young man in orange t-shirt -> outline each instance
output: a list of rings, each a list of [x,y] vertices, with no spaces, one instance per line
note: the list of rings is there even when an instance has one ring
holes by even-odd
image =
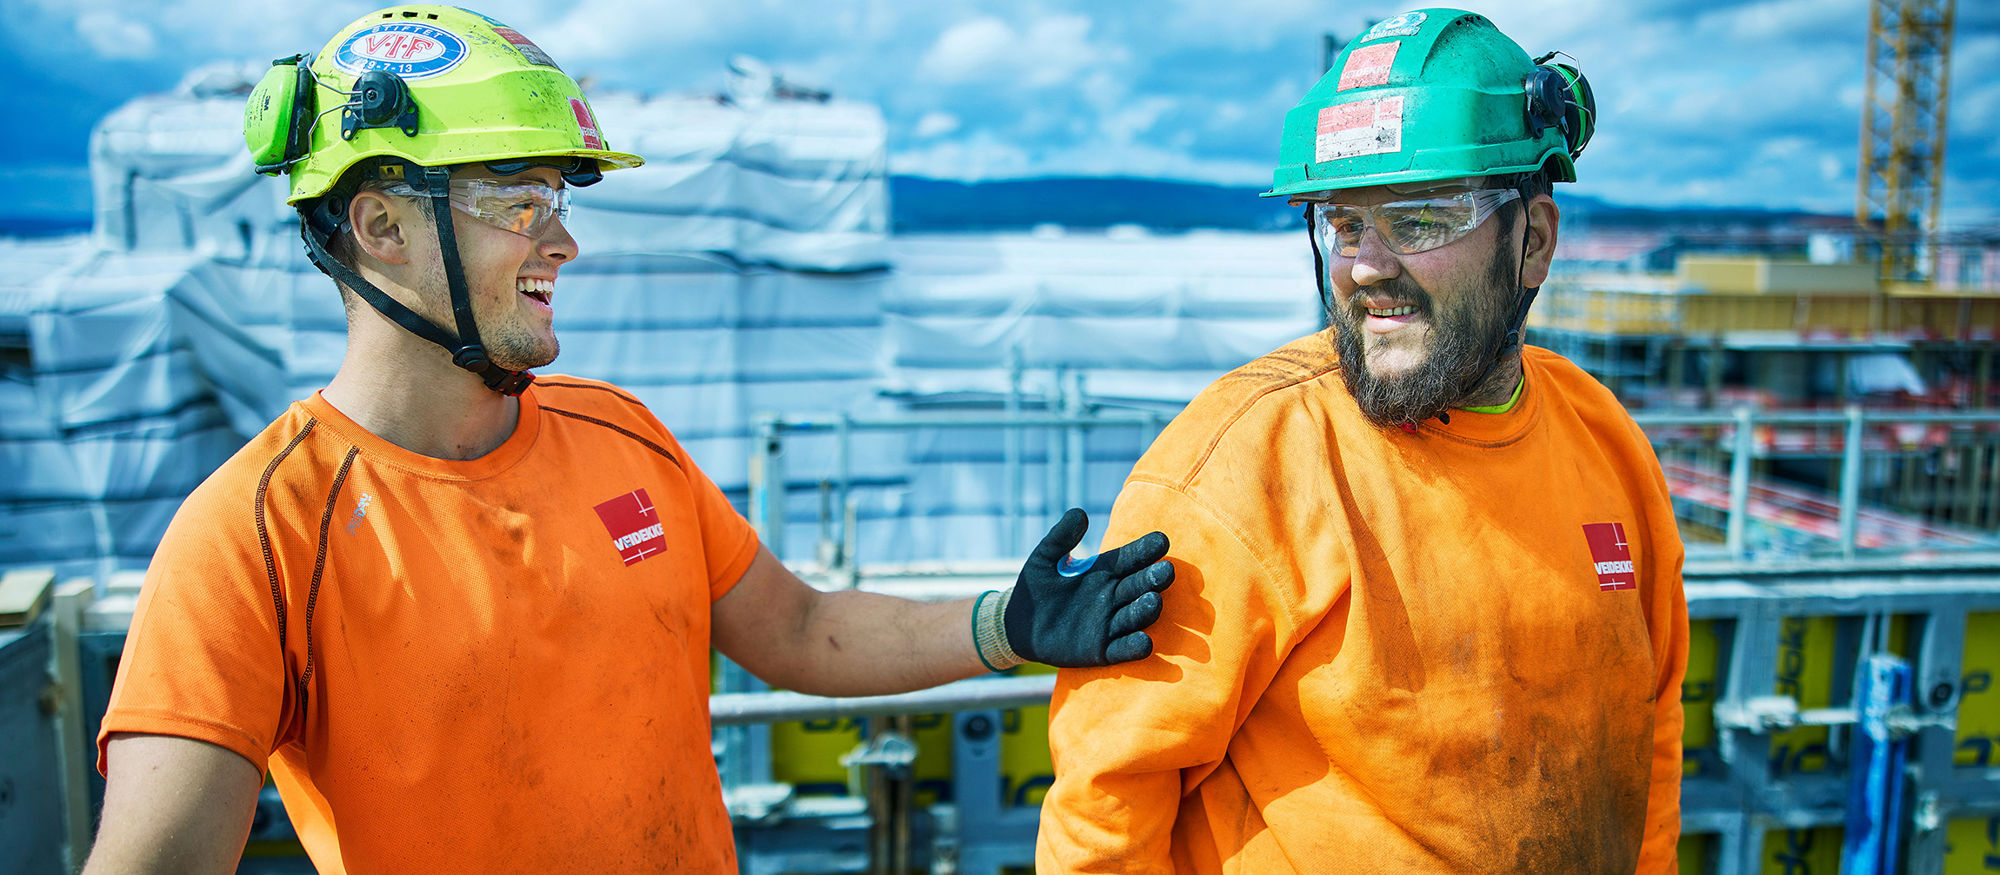
[[[228,871],[241,851],[267,765],[319,872],[734,872],[734,846],[711,753],[707,705],[710,645],[775,686],[830,696],[908,691],[1028,661],[1089,666],[1144,657],[1171,571],[1158,533],[1108,553],[1077,577],[1055,569],[1085,531],[1081,511],[1071,511],[1034,552],[1014,589],[954,603],[919,603],[859,592],[818,593],[786,571],[654,415],[630,395],[604,382],[527,374],[557,356],[551,306],[558,274],[580,251],[562,223],[568,189],[641,160],[609,148],[579,87],[519,32],[455,6],[404,6],[366,15],[315,55],[277,63],[250,98],[245,133],[260,170],[288,174],[310,257],[343,288],[350,325],[346,358],[326,389],[294,405],[189,496],[149,568],[99,742],[108,791],[90,872]]]
[[[1432,8],[1384,19],[1349,45],[1287,119],[1273,191],[1305,208],[1331,330],[1299,340],[1226,376],[1199,395],[1138,462],[1116,505],[1107,538],[1159,526],[1173,538],[1177,594],[1154,629],[1156,657],[1129,665],[1062,672],[1049,731],[1057,779],[1044,800],[1037,860],[1040,872],[1672,872],[1675,868],[1687,627],[1679,537],[1665,482],[1648,441],[1609,392],[1559,355],[1520,344],[1523,319],[1556,249],[1558,212],[1549,183],[1570,180],[1593,121],[1593,97],[1573,66],[1537,63],[1478,14]]]

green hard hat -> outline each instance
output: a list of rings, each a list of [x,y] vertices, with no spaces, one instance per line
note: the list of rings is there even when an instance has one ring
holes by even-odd
[[[1455,9],[1433,8],[1407,12],[1378,22],[1344,48],[1327,73],[1285,117],[1273,188],[1263,196],[1280,197],[1344,188],[1529,172],[1550,164],[1554,181],[1575,181],[1574,157],[1588,138],[1594,110],[1587,86],[1572,66],[1538,64],[1482,15]]]
[[[610,149],[580,86],[534,43],[502,23],[462,8],[438,5],[403,5],[368,14],[344,28],[315,55],[280,59],[252,92],[245,110],[244,135],[260,173],[290,175],[289,204],[325,195],[351,167],[369,158],[394,157],[425,167],[540,158],[593,160],[600,171],[642,165],[640,156]]]

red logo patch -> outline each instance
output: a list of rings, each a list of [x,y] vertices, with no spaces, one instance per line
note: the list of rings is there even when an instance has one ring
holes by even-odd
[[[1601,592],[1636,588],[1636,571],[1622,523],[1583,524],[1583,531],[1592,557]]]
[[[592,149],[603,149],[603,143],[596,121],[588,106],[579,98],[567,98],[579,127],[584,147]]]
[[[653,555],[665,552],[666,547],[663,530],[656,509],[643,488],[598,505],[594,509],[611,536],[613,544],[627,567]]]

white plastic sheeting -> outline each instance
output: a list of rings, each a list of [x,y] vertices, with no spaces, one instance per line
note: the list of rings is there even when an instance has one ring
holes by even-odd
[[[1014,448],[1019,467],[1009,475],[1007,437],[997,429],[921,429],[910,433],[905,481],[857,490],[856,557],[862,562],[1019,557],[1073,503],[1093,515],[1092,544],[1129,469],[1166,420],[1206,385],[1226,372],[1320,326],[1309,253],[1301,233],[1201,232],[1157,235],[1123,229],[1113,231],[912,236],[891,240],[895,276],[884,304],[883,394],[901,401],[903,413],[953,410],[990,416],[1003,412],[1017,379],[1023,412],[1100,411],[1155,415],[1153,424],[1097,428],[1072,434],[1056,430],[1022,431]],[[794,484],[786,554],[811,556],[790,540],[813,537],[816,497],[801,493],[798,466],[786,468]],[[1023,513],[1028,517],[1010,527],[1009,516]]]
[[[1080,502],[1100,519],[1156,426],[1217,375],[1318,327],[1308,251],[1297,234],[1119,232],[888,237],[885,128],[875,108],[851,103],[594,96],[611,141],[650,160],[578,193],[571,225],[583,255],[564,270],[554,301],[563,354],[551,371],[614,381],[646,401],[722,488],[744,501],[759,415],[878,418],[953,410],[998,414],[1011,394],[1025,412],[1126,407],[1158,414],[1152,423],[1080,433],[1028,432],[1013,447],[1021,467],[1007,472],[1008,442],[997,429],[857,433],[847,455],[860,561],[1018,557],[1064,505]],[[143,565],[181,497],[287,404],[326,383],[345,354],[345,322],[336,290],[305,260],[281,181],[254,176],[236,133],[250,69],[217,68],[194,75],[176,95],[140,99],[107,117],[91,143],[98,220],[89,242],[42,248],[0,240],[0,252],[39,266],[0,281],[0,349],[30,349],[0,380],[0,566],[53,564],[72,574]],[[788,559],[812,558],[823,484],[844,470],[833,435],[791,436],[784,442]]]
[[[140,98],[107,116],[92,137],[91,153],[96,219],[91,238],[55,244],[0,241],[12,273],[0,287],[0,502],[0,566],[56,565],[67,574],[144,565],[175,507],[189,490],[289,403],[326,383],[345,353],[345,322],[337,292],[305,259],[283,181],[254,175],[240,138],[241,103],[259,69],[223,66],[196,72],[173,94]],[[887,214],[885,125],[872,105],[764,100],[726,106],[713,100],[604,95],[595,106],[614,144],[649,156],[651,164],[579,192],[571,223],[585,257],[564,273],[556,303],[565,352],[554,370],[619,381],[656,409],[724,488],[743,491],[752,411],[807,406],[867,410],[879,364]],[[901,458],[894,440],[883,436],[869,459]],[[802,463],[818,452],[802,444]]]

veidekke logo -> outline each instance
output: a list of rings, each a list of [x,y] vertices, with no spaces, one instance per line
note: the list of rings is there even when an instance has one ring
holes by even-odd
[[[1622,523],[1606,523],[1584,524],[1583,531],[1591,554],[1601,592],[1636,588],[1636,570]]]
[[[625,565],[629,566],[653,555],[664,552],[666,544],[662,527],[656,509],[643,488],[595,506],[595,510],[611,536],[613,545],[617,550]]]

